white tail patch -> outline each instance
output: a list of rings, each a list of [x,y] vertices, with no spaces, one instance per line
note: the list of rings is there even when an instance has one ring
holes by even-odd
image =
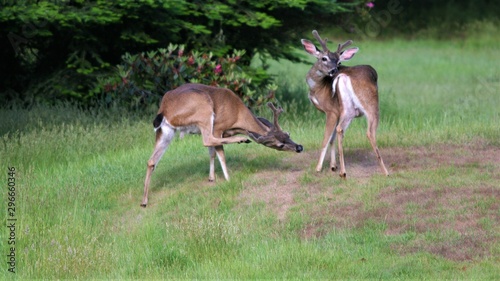
[[[175,133],[175,127],[171,125],[165,117],[164,116],[159,126],[154,128],[155,133],[158,129],[162,128],[163,131],[167,131],[167,130],[169,131],[170,129],[174,130]],[[168,129],[164,129],[167,127],[168,127]]]
[[[344,109],[345,115],[351,117],[357,117],[365,114],[365,110],[358,98],[353,88],[350,77],[344,74],[339,74],[333,82],[333,88],[332,92],[333,92],[332,96],[336,95],[337,84],[338,86],[339,94],[341,98]]]

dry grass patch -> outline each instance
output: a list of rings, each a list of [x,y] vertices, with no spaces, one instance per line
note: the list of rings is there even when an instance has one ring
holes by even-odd
[[[403,254],[425,251],[453,260],[473,260],[491,256],[500,243],[500,184],[498,180],[500,173],[500,149],[478,142],[468,145],[436,145],[428,147],[390,148],[380,150],[392,176],[386,180],[380,176],[378,165],[372,151],[367,149],[346,151],[347,181],[340,180],[336,174],[325,170],[320,173],[314,172],[311,163],[316,164],[317,152],[291,156],[282,161],[291,167],[290,171],[279,173],[275,171],[255,174],[239,196],[242,205],[262,203],[282,221],[286,219],[288,213],[298,209],[308,216],[307,221],[299,234],[303,239],[320,238],[335,229],[357,229],[372,223],[381,225],[387,238],[397,237],[412,236],[409,240],[393,243],[393,249]]]
[[[276,170],[272,172],[263,172],[258,174],[258,178],[254,178],[248,186],[244,189],[240,195],[240,201],[243,206],[247,206],[257,203],[264,203],[268,210],[276,214],[277,218],[281,221],[285,220],[289,208],[295,204],[294,197],[294,192],[300,188],[299,177],[302,171],[293,171],[286,175],[282,174],[276,174]]]

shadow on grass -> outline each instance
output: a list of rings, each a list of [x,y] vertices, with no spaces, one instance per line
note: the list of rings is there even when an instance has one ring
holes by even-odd
[[[150,191],[158,191],[164,187],[172,187],[194,182],[208,183],[209,167],[209,157],[208,153],[203,153],[194,159],[178,161],[166,154],[158,165],[152,176]],[[242,176],[245,178],[255,173],[266,171],[281,171],[287,169],[287,165],[282,162],[282,156],[276,157],[276,153],[271,153],[265,154],[262,152],[247,158],[243,153],[231,154],[231,150],[228,154],[226,151],[226,164],[230,178],[234,176]],[[216,182],[225,181],[218,159],[215,159],[215,166]]]

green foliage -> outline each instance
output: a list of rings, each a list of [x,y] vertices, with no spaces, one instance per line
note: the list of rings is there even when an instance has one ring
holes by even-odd
[[[105,104],[116,103],[128,106],[137,107],[150,104],[157,104],[165,92],[187,83],[198,83],[227,88],[239,95],[248,106],[259,105],[273,98],[276,88],[275,84],[268,84],[270,77],[263,71],[259,71],[245,66],[241,67],[237,64],[245,53],[244,49],[240,51],[235,50],[232,55],[221,58],[214,57],[212,53],[202,53],[195,51],[186,53],[183,45],[176,45],[170,44],[167,49],[161,48],[155,51],[145,52],[133,55],[126,53],[122,58],[122,63],[118,65],[114,74],[98,78],[94,92]]]
[[[117,1],[77,1],[61,0],[57,1],[4,1],[0,14],[0,71],[4,74],[0,78],[0,100],[18,100],[22,101],[64,99],[85,101],[94,94],[92,85],[98,77],[120,62],[123,54],[128,53],[132,54],[165,48],[169,43],[186,45],[186,50],[196,50],[203,53],[211,53],[216,57],[224,57],[232,50],[245,50],[247,55],[241,63],[247,66],[255,53],[276,58],[296,58],[290,52],[300,38],[302,32],[316,28],[320,21],[331,23],[332,14],[346,11],[352,5],[322,0],[281,0],[277,1],[255,0],[234,1],[160,0],[138,1],[133,0]],[[49,86],[41,88],[40,84]]]

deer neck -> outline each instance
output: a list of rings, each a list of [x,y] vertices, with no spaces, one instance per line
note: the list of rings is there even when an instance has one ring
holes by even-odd
[[[239,132],[246,135],[256,143],[260,143],[259,137],[268,135],[271,130],[271,128],[270,128],[265,125],[259,120],[254,116],[247,123],[243,131]]]
[[[260,135],[266,135],[271,129],[266,126],[256,117],[248,109],[248,114],[244,114],[244,117],[238,119],[240,119],[235,126],[231,128],[224,131],[225,136],[229,136],[238,134],[242,134],[250,136],[249,133],[250,132],[256,133]]]
[[[306,81],[309,87],[309,98],[313,103],[317,107],[326,100],[331,99],[332,91],[332,86],[333,78],[329,76],[318,70],[316,66],[313,66],[310,70],[306,76]]]
[[[249,128],[246,130],[249,131],[254,132],[259,134],[262,135],[266,135],[271,129],[262,123],[259,119],[254,116],[253,116],[252,120],[248,122]]]

